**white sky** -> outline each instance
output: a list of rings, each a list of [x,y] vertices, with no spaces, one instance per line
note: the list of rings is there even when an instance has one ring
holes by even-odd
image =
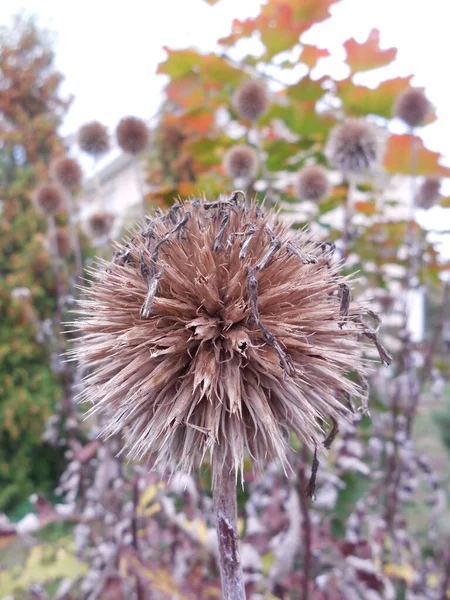
[[[71,133],[88,120],[99,119],[113,129],[120,118],[129,114],[149,118],[157,111],[165,78],[155,74],[157,65],[165,56],[162,46],[183,48],[191,44],[203,50],[213,50],[218,38],[229,33],[232,19],[256,15],[262,0],[222,0],[213,8],[203,0],[97,0],[70,2],[66,0],[0,0],[0,24],[10,24],[12,15],[21,10],[38,15],[40,23],[55,31],[57,67],[66,75],[65,91],[76,96],[63,127],[63,134]],[[450,164],[450,90],[447,61],[449,42],[450,0],[343,0],[332,8],[332,18],[314,28],[304,39],[329,49],[332,55],[324,65],[335,75],[345,76],[343,41],[353,36],[359,41],[364,40],[372,27],[380,29],[382,47],[398,46],[398,58],[394,65],[368,75],[366,81],[375,83],[382,74],[392,76],[414,74],[413,84],[425,87],[428,96],[437,108],[438,121],[424,128],[423,135],[428,148],[444,153],[446,164]],[[432,221],[441,220],[439,208],[428,212]],[[449,195],[450,182],[446,182],[444,190]]]

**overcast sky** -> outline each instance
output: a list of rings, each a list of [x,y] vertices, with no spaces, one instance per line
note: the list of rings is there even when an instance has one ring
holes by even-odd
[[[75,95],[75,99],[63,126],[63,133],[72,133],[86,120],[99,119],[112,129],[122,116],[131,114],[147,118],[156,113],[165,79],[155,74],[157,65],[165,56],[163,46],[184,48],[190,44],[204,50],[214,50],[216,40],[229,32],[232,18],[245,18],[257,13],[262,0],[221,0],[213,8],[203,0],[123,0],[116,2],[97,0],[71,2],[67,0],[0,0],[0,24],[10,24],[12,15],[20,11],[38,15],[40,24],[47,26],[56,33],[56,52],[57,66],[66,76],[64,91]],[[428,96],[437,108],[438,121],[424,128],[423,135],[427,146],[444,154],[446,164],[450,165],[450,90],[447,61],[449,42],[450,0],[343,0],[331,8],[333,17],[309,31],[304,41],[314,42],[330,50],[332,56],[324,61],[322,68],[336,76],[345,76],[343,41],[353,36],[359,41],[364,40],[372,27],[380,29],[382,47],[398,47],[398,58],[395,64],[382,70],[371,72],[364,81],[375,83],[383,75],[392,76],[414,74],[413,84],[425,87]],[[433,209],[431,217],[440,219],[439,209]],[[450,194],[450,185],[446,181],[445,192]],[[397,124],[397,130],[402,131],[402,126]]]

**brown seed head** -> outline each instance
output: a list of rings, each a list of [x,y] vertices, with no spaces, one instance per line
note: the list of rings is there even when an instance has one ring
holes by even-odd
[[[234,179],[244,179],[249,180],[254,178],[258,169],[258,158],[254,149],[246,145],[236,145],[229,149],[224,155],[223,164],[226,174]]]
[[[136,228],[130,240],[119,243],[112,262],[102,261],[93,271],[94,281],[81,305],[77,329],[83,333],[74,356],[90,370],[82,396],[94,402],[94,411],[104,410],[109,416],[105,434],[123,434],[130,456],[138,459],[157,452],[157,462],[161,467],[191,469],[197,467],[209,452],[215,470],[229,460],[239,469],[247,450],[257,469],[277,458],[286,466],[291,430],[311,447],[329,445],[321,428],[326,420],[336,423],[350,416],[351,397],[363,393],[359,385],[345,376],[350,371],[363,372],[363,336],[371,337],[379,345],[376,330],[369,329],[362,321],[361,307],[350,302],[348,279],[340,274],[340,262],[332,260],[331,246],[315,240],[302,231],[294,231],[273,212],[266,213],[256,204],[238,203],[239,191],[228,200],[181,202]]]
[[[47,214],[53,214],[59,211],[64,206],[64,191],[59,184],[53,183],[44,183],[39,186],[35,192],[35,200],[39,207]]]
[[[61,185],[70,190],[80,185],[82,176],[81,168],[78,162],[70,158],[64,157],[56,160],[52,165],[51,170],[54,177]]]
[[[184,136],[179,127],[176,126],[176,124],[169,121],[163,121],[160,126],[159,131],[162,143],[165,149],[172,151],[178,150],[182,142],[183,142]]]
[[[296,186],[296,192],[299,199],[306,200],[318,201],[327,196],[330,191],[330,185],[326,170],[320,166],[307,166],[300,170],[297,177]]]
[[[141,119],[133,117],[126,117],[121,120],[117,126],[116,133],[117,141],[122,150],[131,154],[135,155],[143,151],[147,147],[149,136],[148,128],[145,122]]]
[[[68,228],[58,228],[56,232],[56,238],[58,253],[60,256],[64,257],[70,254],[72,250],[72,246],[70,234]]]
[[[432,208],[440,198],[441,182],[440,178],[433,178],[431,177],[424,180],[418,191],[416,198],[416,202],[417,206],[423,209],[428,209]]]
[[[253,81],[242,84],[235,92],[232,101],[234,107],[240,118],[251,120],[256,120],[267,110],[268,104],[268,97],[266,89],[260,82]]]
[[[93,237],[102,237],[109,234],[111,230],[114,221],[114,217],[112,214],[105,212],[98,212],[91,215],[88,220],[88,227],[89,231]]]
[[[81,127],[78,133],[78,141],[81,149],[87,153],[97,157],[107,152],[110,146],[107,129],[104,125],[97,121],[93,121]]]
[[[326,153],[333,166],[344,173],[355,174],[362,173],[372,168],[381,161],[383,149],[381,137],[377,128],[373,125],[362,119],[348,119],[342,123],[333,128],[327,143]]]
[[[409,89],[402,93],[397,100],[394,109],[394,115],[402,120],[411,127],[416,127],[422,124],[430,112],[430,103],[421,90],[415,89]]]

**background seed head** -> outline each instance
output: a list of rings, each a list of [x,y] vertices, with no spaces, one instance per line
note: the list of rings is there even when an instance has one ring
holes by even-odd
[[[438,178],[430,178],[425,179],[419,189],[416,198],[416,203],[418,207],[425,209],[429,209],[436,204],[440,197],[441,193],[441,180]]]
[[[240,86],[234,93],[232,101],[234,107],[240,118],[251,120],[256,120],[267,110],[268,104],[268,96],[267,91],[263,84],[257,81],[250,81]]]
[[[107,212],[96,212],[91,215],[88,220],[88,227],[89,231],[93,237],[102,237],[109,234],[111,230],[114,220],[114,216]]]
[[[383,150],[383,146],[381,136],[377,127],[362,119],[347,119],[341,124],[334,127],[330,134],[326,148],[326,154],[333,166],[344,173],[353,174],[358,174],[368,171],[381,162]]]
[[[44,183],[39,186],[35,192],[35,200],[39,207],[47,214],[53,214],[59,211],[64,205],[64,191],[59,184],[53,183]]]
[[[82,177],[82,171],[80,165],[76,160],[66,157],[61,157],[63,158],[56,159],[52,165],[51,170],[53,176],[60,184],[66,188],[71,190],[80,185]]]
[[[116,134],[118,145],[126,152],[135,155],[146,149],[149,138],[149,132],[146,123],[141,119],[133,117],[126,117],[121,120],[118,125],[116,130]]]
[[[107,129],[104,125],[97,121],[93,121],[82,126],[78,133],[78,141],[81,149],[85,152],[95,157],[100,156],[108,151],[110,146],[109,138]]]
[[[252,147],[245,145],[236,145],[229,149],[224,156],[223,162],[225,173],[234,179],[241,179],[251,180],[256,176],[258,168],[258,158],[256,152]]]
[[[422,91],[417,89],[409,89],[402,93],[397,100],[394,109],[394,114],[412,128],[422,124],[430,112],[430,103]]]
[[[296,193],[298,198],[302,200],[307,200],[318,201],[327,196],[330,191],[330,184],[326,170],[322,167],[318,165],[308,166],[301,169],[297,176],[296,187]]]

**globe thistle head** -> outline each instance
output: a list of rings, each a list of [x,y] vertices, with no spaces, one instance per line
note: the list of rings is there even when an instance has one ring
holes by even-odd
[[[416,205],[423,209],[428,209],[432,208],[440,198],[441,182],[440,178],[433,177],[429,177],[424,180],[419,189],[416,198]]]
[[[78,133],[78,141],[81,149],[85,152],[95,157],[100,156],[108,151],[110,146],[109,138],[107,129],[104,125],[97,121],[93,121],[86,124],[81,127]]]
[[[306,200],[318,201],[327,196],[330,191],[330,183],[327,175],[327,171],[322,167],[318,165],[304,167],[298,174],[296,182],[296,193],[299,199]]]
[[[51,167],[53,177],[64,187],[71,190],[79,186],[82,178],[82,171],[80,165],[76,160],[67,157],[63,157],[55,160]]]
[[[70,235],[68,228],[58,228],[56,231],[56,240],[59,257],[60,256],[64,257],[69,255],[72,251],[72,243]]]
[[[395,104],[394,111],[395,116],[399,118],[407,124],[410,128],[416,127],[422,124],[430,112],[430,103],[422,91],[417,89],[408,89],[399,96]]]
[[[345,375],[351,370],[361,374],[364,370],[363,336],[378,342],[376,331],[363,323],[362,308],[350,301],[349,279],[341,274],[339,261],[332,261],[332,246],[318,241],[301,231],[294,231],[273,212],[265,213],[255,202],[248,206],[238,201],[241,192],[235,192],[229,200],[210,202],[203,200],[183,201],[136,227],[131,238],[119,244],[111,262],[101,261],[91,273],[94,279],[80,308],[80,319],[74,323],[81,334],[74,354],[89,371],[82,397],[95,403],[93,409],[108,414],[105,435],[123,434],[130,457],[138,460],[155,452],[158,466],[190,470],[198,466],[209,452],[213,469],[220,469],[228,459],[239,469],[247,451],[257,469],[277,458],[286,466],[291,431],[311,447],[329,445],[339,422],[351,415],[351,396],[361,396],[362,386]],[[333,424],[332,435],[325,438],[326,421]]]
[[[106,212],[96,212],[89,216],[88,223],[88,229],[91,235],[96,238],[100,238],[108,235],[111,231],[114,220],[114,216],[110,213]]]
[[[64,205],[64,191],[59,184],[53,183],[44,183],[39,186],[35,192],[34,197],[36,204],[48,215],[58,212]]]
[[[251,180],[256,176],[258,169],[258,158],[256,152],[252,147],[245,145],[237,145],[230,148],[225,154],[223,160],[224,169],[226,174],[234,179],[240,179]]]
[[[118,125],[116,131],[117,142],[122,149],[126,152],[135,155],[143,151],[147,146],[149,138],[149,132],[146,123],[141,119],[134,117],[126,117],[121,120]]]
[[[339,170],[345,173],[352,174],[359,174],[368,171],[380,162],[382,157],[383,147],[381,136],[376,126],[362,119],[348,119],[334,127],[330,134],[326,148],[326,153],[332,165]]]
[[[258,119],[267,109],[268,105],[268,96],[267,91],[263,84],[257,81],[250,81],[240,86],[235,92],[232,99],[232,103],[239,117],[243,119],[254,120]]]

